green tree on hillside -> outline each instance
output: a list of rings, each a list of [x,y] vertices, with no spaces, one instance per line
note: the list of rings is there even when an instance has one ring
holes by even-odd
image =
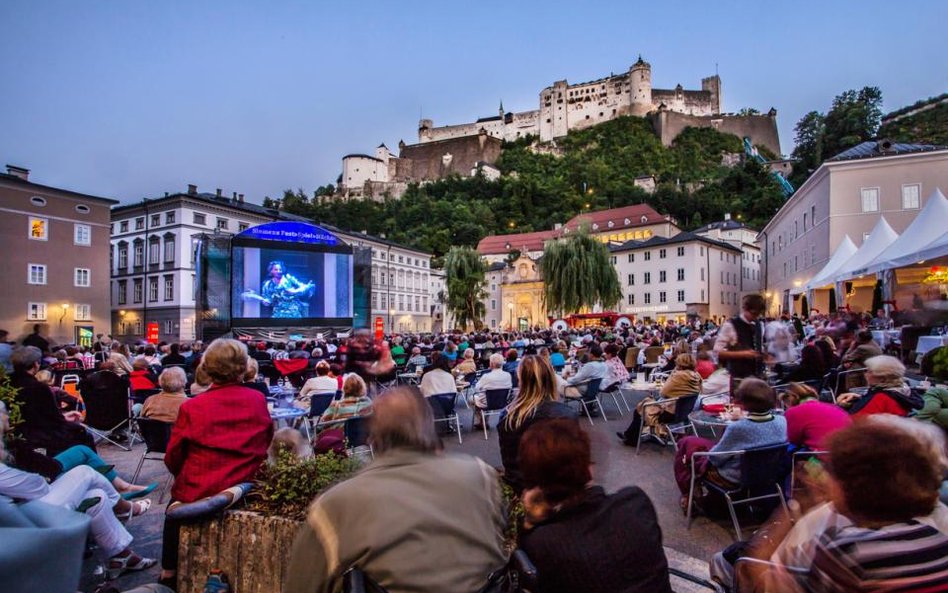
[[[822,162],[862,142],[875,138],[878,131],[881,119],[882,94],[879,88],[867,86],[858,91],[848,90],[835,97],[828,113],[824,115],[816,110],[808,113],[795,125],[796,145],[792,154],[798,161],[795,165],[789,181],[798,188],[813,171],[817,169]]]
[[[485,290],[487,266],[475,250],[467,247],[454,247],[446,254],[444,267],[447,293],[445,305],[447,309],[455,318],[459,327],[465,328],[472,324],[476,330],[481,328],[486,310],[484,303],[487,294]]]
[[[543,256],[540,262],[540,269],[544,282],[543,303],[549,314],[560,315],[575,313],[599,304],[605,309],[611,309],[623,298],[617,273],[610,260],[610,253],[606,245],[584,231],[580,231],[561,241],[551,241],[545,246]]]

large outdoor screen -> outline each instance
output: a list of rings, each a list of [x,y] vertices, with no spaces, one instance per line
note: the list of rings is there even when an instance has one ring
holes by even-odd
[[[243,321],[278,320],[290,326],[320,320],[329,320],[353,317],[353,308],[351,291],[353,258],[351,254],[320,251],[256,247],[235,246],[232,250],[232,310],[235,323]]]

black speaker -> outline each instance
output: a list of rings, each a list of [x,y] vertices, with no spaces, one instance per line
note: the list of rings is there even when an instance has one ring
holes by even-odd
[[[853,283],[851,282],[845,282],[845,293],[848,294],[853,292]]]

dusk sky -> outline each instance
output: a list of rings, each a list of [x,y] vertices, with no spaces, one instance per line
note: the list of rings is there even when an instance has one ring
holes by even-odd
[[[311,193],[317,186],[335,182],[344,153],[371,152],[382,141],[396,152],[398,141],[416,142],[419,114],[443,126],[496,114],[500,99],[509,112],[537,109],[539,91],[558,79],[580,82],[626,71],[640,53],[651,64],[654,88],[695,87],[717,68],[723,82],[724,110],[776,108],[783,152],[792,151],[794,123],[809,110],[827,111],[835,94],[871,84],[881,87],[887,112],[948,90],[948,55],[944,41],[948,1],[758,2],[444,2],[196,1],[192,2],[4,0],[0,5],[0,49],[4,72],[0,96],[0,160],[32,169],[31,181],[127,201],[183,190],[192,182],[203,191],[241,192],[254,202],[298,186]]]

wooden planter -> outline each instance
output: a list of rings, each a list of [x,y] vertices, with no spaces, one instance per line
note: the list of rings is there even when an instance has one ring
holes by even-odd
[[[269,516],[247,511],[227,511],[221,516],[211,520],[182,527],[180,531],[178,593],[201,593],[211,570],[221,568],[229,577],[233,591],[241,593],[281,593],[290,552],[301,522],[282,517]]]

